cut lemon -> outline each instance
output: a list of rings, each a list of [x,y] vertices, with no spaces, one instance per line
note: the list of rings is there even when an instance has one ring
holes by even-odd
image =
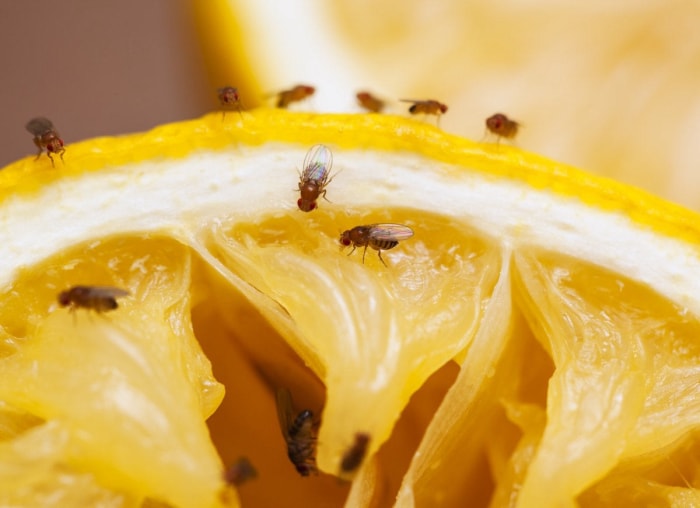
[[[461,506],[465,503],[498,506],[593,506],[697,500],[695,451],[700,417],[700,322],[700,230],[697,215],[644,193],[508,147],[472,143],[423,124],[390,116],[304,114],[256,109],[240,117],[215,114],[128,137],[100,139],[69,145],[63,166],[26,158],[0,173],[1,281],[3,287],[0,400],[0,504],[18,506],[215,506],[225,504],[257,506]],[[289,461],[274,402],[276,389],[289,389],[296,411],[311,410],[318,425],[317,458],[320,475],[302,479]],[[297,179],[307,149],[320,142],[333,151],[334,177],[317,209],[308,214],[297,209]],[[339,250],[339,234],[357,225],[396,223],[412,228],[414,236],[383,252],[384,267],[375,250],[349,256]],[[58,308],[56,294],[75,284],[119,287],[130,292],[113,312],[103,313]],[[245,455],[259,474],[237,490],[223,486],[223,467]],[[340,468],[359,435],[369,437],[357,469]]]

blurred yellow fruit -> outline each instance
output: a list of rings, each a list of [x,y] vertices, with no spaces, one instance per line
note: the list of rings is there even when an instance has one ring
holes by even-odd
[[[304,108],[316,111],[357,111],[353,94],[366,88],[389,100],[392,112],[408,114],[398,98],[437,99],[451,107],[440,123],[445,130],[479,140],[484,134],[484,119],[500,111],[524,123],[516,144],[526,149],[643,188],[690,207],[700,210],[700,152],[696,148],[696,134],[700,128],[700,74],[697,70],[700,53],[700,33],[694,29],[700,16],[700,6],[697,2],[654,0],[610,4],[599,0],[585,3],[507,0],[503,2],[428,1],[310,0],[274,1],[216,0],[216,10],[207,2],[193,2],[194,9],[211,9],[215,17],[235,19],[236,31],[218,32],[215,24],[201,24],[200,34],[205,41],[219,40],[219,51],[237,55],[235,60],[208,61],[213,72],[233,72],[244,61],[265,93],[300,82],[317,86],[317,96]]]

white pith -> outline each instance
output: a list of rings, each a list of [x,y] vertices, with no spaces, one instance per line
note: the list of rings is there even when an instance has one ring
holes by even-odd
[[[258,147],[233,148],[221,151],[202,150],[180,160],[149,161],[126,167],[107,168],[78,178],[60,178],[35,195],[11,197],[0,208],[0,224],[4,241],[0,245],[0,254],[7,268],[0,273],[0,285],[5,289],[15,278],[17,268],[30,266],[65,248],[88,239],[133,232],[169,232],[187,241],[209,222],[219,219],[249,220],[275,212],[301,213],[296,208],[298,173],[308,147],[275,144]],[[700,257],[697,251],[682,242],[647,229],[619,213],[602,211],[570,197],[528,187],[525,183],[457,169],[409,153],[381,154],[361,150],[334,150],[332,193],[332,206],[365,209],[377,207],[406,207],[442,213],[481,231],[515,250],[523,244],[583,259],[645,284],[696,314],[700,314],[700,278],[688,275],[700,273]]]

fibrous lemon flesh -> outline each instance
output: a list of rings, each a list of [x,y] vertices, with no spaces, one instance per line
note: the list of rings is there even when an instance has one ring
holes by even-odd
[[[645,194],[503,146],[475,144],[421,124],[390,116],[316,115],[260,110],[235,118],[213,114],[199,120],[165,126],[144,135],[99,139],[69,147],[65,165],[54,171],[47,161],[23,160],[3,170],[0,220],[6,240],[0,247],[3,260],[2,345],[0,495],[6,504],[137,506],[161,502],[180,507],[239,503],[234,491],[223,492],[222,465],[247,454],[260,476],[238,490],[244,505],[329,503],[368,506],[461,505],[467,497],[478,505],[562,506],[610,504],[641,499],[680,503],[697,495],[693,488],[697,467],[689,457],[695,443],[700,357],[696,340],[700,307],[697,216]],[[318,477],[301,479],[288,461],[274,406],[274,390],[290,388],[298,410],[309,408],[319,416]],[[298,170],[310,145],[325,142],[334,153],[334,177],[318,209],[308,215],[296,209]],[[374,251],[339,252],[338,233],[357,225],[389,222],[408,225],[416,235],[383,254],[385,268]],[[131,291],[115,312],[99,315],[56,308],[55,294],[71,284],[114,285]],[[340,461],[358,431],[371,435],[367,457],[358,472],[341,474]]]

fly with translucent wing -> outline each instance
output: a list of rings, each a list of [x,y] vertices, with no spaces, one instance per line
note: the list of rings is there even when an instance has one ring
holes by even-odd
[[[385,105],[384,101],[374,96],[368,92],[364,91],[362,92],[358,92],[356,96],[358,103],[362,108],[370,112],[375,113],[379,113],[384,109]]]
[[[303,172],[300,176],[300,180],[298,186],[300,193],[300,197],[297,202],[299,209],[305,212],[309,212],[317,208],[317,199],[322,196],[325,200],[326,192],[326,186],[333,180],[329,176],[333,161],[332,154],[329,148],[321,144],[316,144],[307,153],[304,160],[304,168]]]
[[[33,141],[38,149],[37,160],[45,149],[53,167],[55,166],[54,161],[51,155],[53,153],[58,154],[63,161],[63,155],[65,151],[64,143],[60,136],[49,119],[42,117],[37,117],[30,120],[26,125],[26,129],[34,136]]]
[[[128,296],[130,293],[126,290],[115,287],[107,286],[84,286],[78,285],[61,292],[58,296],[58,302],[61,307],[69,307],[71,312],[78,308],[82,308],[100,313],[118,308],[117,298]]]
[[[315,459],[316,449],[316,426],[313,420],[313,413],[307,409],[295,414],[290,393],[288,389],[279,389],[276,393],[277,414],[284,439],[287,445],[287,456],[301,476],[307,476],[318,473]]]
[[[285,109],[292,103],[301,101],[314,94],[315,92],[315,87],[307,85],[297,85],[290,89],[277,92],[277,98],[276,107]]]
[[[413,236],[414,233],[412,229],[405,225],[389,223],[384,223],[380,224],[376,224],[357,226],[340,234],[340,242],[342,247],[347,247],[352,245],[352,250],[348,255],[352,254],[357,247],[364,247],[362,260],[364,264],[367,247],[377,250],[380,261],[386,266],[381,254],[381,250],[389,250],[397,246],[400,241],[405,240]]]
[[[409,108],[409,112],[413,115],[422,114],[428,114],[435,115],[437,119],[435,123],[439,126],[440,117],[447,112],[448,106],[436,100],[428,99],[429,100],[400,99],[401,102],[413,103]]]

